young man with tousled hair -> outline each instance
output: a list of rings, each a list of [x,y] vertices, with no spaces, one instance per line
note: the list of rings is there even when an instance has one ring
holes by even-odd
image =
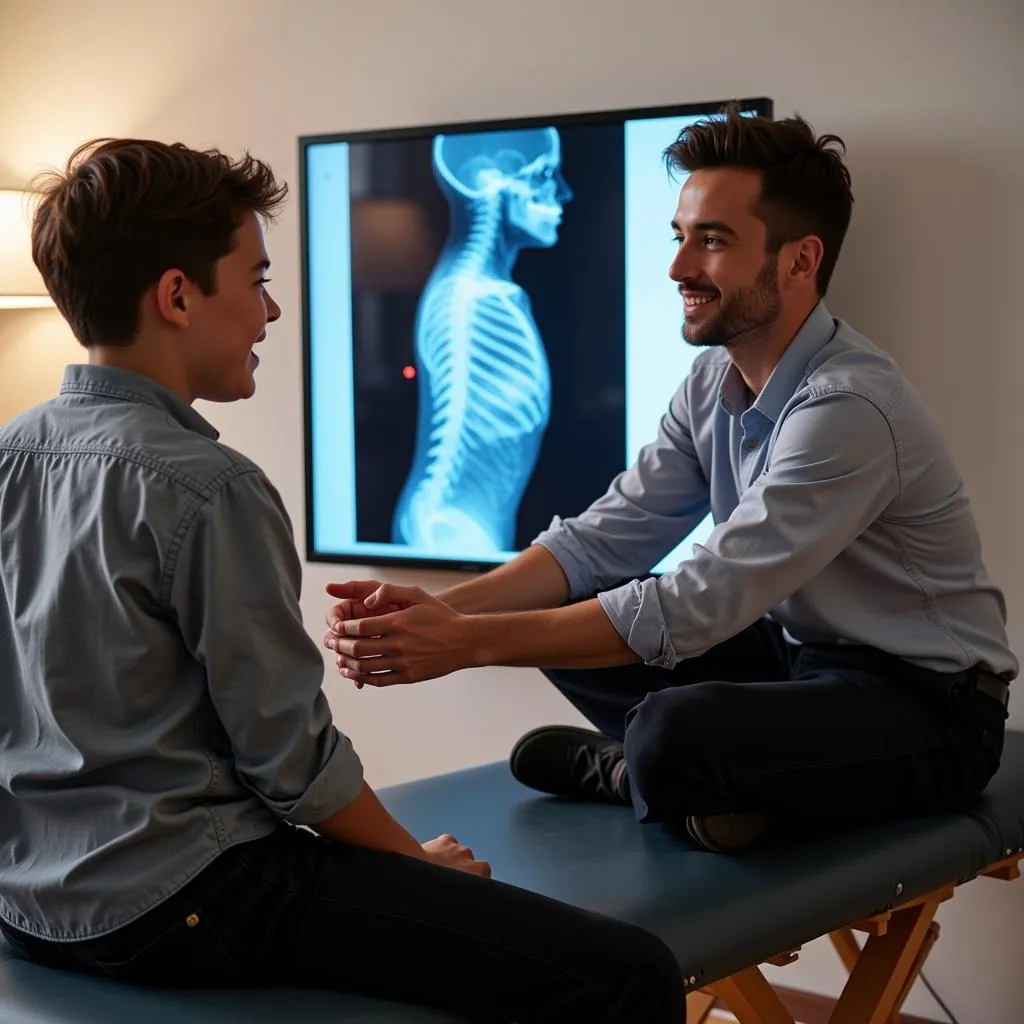
[[[88,364],[69,366],[59,396],[0,427],[0,930],[21,954],[37,962],[138,983],[173,986],[298,985],[326,987],[425,1004],[494,1021],[679,1024],[685,1011],[681,976],[669,948],[647,931],[490,880],[490,867],[448,834],[421,844],[387,812],[365,780],[353,745],[335,726],[322,689],[323,659],[300,619],[300,566],[282,499],[255,463],[217,441],[217,432],[192,406],[197,399],[229,403],[254,395],[258,345],[282,312],[267,290],[268,259],[261,226],[286,195],[265,163],[150,141],[123,139],[88,144],[73,155],[65,172],[45,179],[33,227],[33,255],[58,308],[88,352]]]
[[[1004,599],[982,564],[980,540],[961,478],[923,402],[892,359],[828,311],[823,302],[850,218],[853,199],[839,138],[815,135],[805,120],[746,117],[735,109],[687,127],[665,153],[670,168],[688,172],[671,225],[676,245],[668,273],[682,297],[684,342],[704,348],[672,400],[657,435],[590,509],[554,523],[509,564],[438,594],[367,580],[333,584],[325,645],[335,652],[340,672],[360,687],[412,683],[466,667],[492,664],[538,666],[599,731],[549,725],[526,734],[511,752],[511,771],[521,782],[547,793],[633,805],[640,821],[675,820],[709,851],[739,850],[787,822],[814,827],[963,808],[979,794],[1000,763],[1008,688],[1019,666],[1006,644]],[[652,579],[648,571],[711,511],[716,528],[675,571]]]

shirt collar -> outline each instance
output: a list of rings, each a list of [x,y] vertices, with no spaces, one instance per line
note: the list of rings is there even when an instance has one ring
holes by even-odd
[[[836,329],[836,323],[820,300],[807,318],[777,363],[764,387],[751,406],[774,423],[803,379],[807,365],[820,348],[830,340]],[[736,366],[730,362],[720,388],[720,402],[733,416],[742,413],[747,407],[748,390]]]
[[[166,413],[186,428],[215,440],[219,437],[219,432],[204,418],[174,392],[151,378],[136,372],[116,367],[82,364],[74,364],[66,367],[60,391],[61,395],[70,394],[103,395],[150,406]]]

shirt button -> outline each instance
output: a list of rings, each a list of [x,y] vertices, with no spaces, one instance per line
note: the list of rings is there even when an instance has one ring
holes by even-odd
[[[758,442],[754,439],[750,439],[745,443],[745,447],[747,451],[752,451],[756,449]]]

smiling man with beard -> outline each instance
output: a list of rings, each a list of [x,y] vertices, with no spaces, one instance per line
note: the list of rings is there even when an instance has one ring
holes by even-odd
[[[705,347],[662,418],[658,435],[592,506],[574,518],[557,519],[525,552],[495,571],[436,595],[370,580],[334,584],[325,644],[336,652],[339,671],[359,686],[410,683],[466,667],[492,664],[537,666],[600,731],[552,725],[530,731],[512,749],[511,771],[524,785],[566,797],[633,804],[639,821],[675,820],[708,850],[738,850],[785,822],[821,826],[961,808],[978,795],[1000,763],[1008,688],[1019,666],[1006,641],[1004,599],[983,568],[980,541],[961,478],[923,402],[892,358],[827,311],[823,303],[854,203],[840,138],[815,134],[799,116],[775,122],[732,112],[688,127],[665,153],[670,168],[689,172],[672,225],[677,247],[669,272],[683,299],[685,343]],[[675,570],[655,579],[647,572],[711,511],[716,529]]]

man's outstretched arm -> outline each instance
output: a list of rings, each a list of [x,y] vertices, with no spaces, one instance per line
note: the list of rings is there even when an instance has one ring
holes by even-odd
[[[436,595],[455,610],[463,613],[508,612],[558,607],[570,597],[569,585],[563,570],[553,555],[544,546],[532,545],[505,564],[485,574],[441,591]]]
[[[570,589],[564,572],[552,554],[545,548],[534,544],[507,563],[485,574],[437,593],[436,597],[456,611],[469,614],[492,612],[504,612],[555,607],[564,603],[570,597]],[[325,589],[328,595],[338,599],[328,612],[326,619],[329,631],[337,630],[341,622],[398,610],[378,601],[371,607],[366,606],[365,599],[378,591],[382,584],[374,579],[328,584]]]
[[[325,637],[325,645],[335,652],[340,673],[360,685],[382,686],[417,682],[465,668],[492,665],[555,667],[603,667],[633,663],[640,660],[619,635],[597,598],[559,608],[485,614],[463,614],[419,588],[383,584],[365,598],[369,617],[338,621]],[[372,614],[377,606],[392,609],[383,614]]]

